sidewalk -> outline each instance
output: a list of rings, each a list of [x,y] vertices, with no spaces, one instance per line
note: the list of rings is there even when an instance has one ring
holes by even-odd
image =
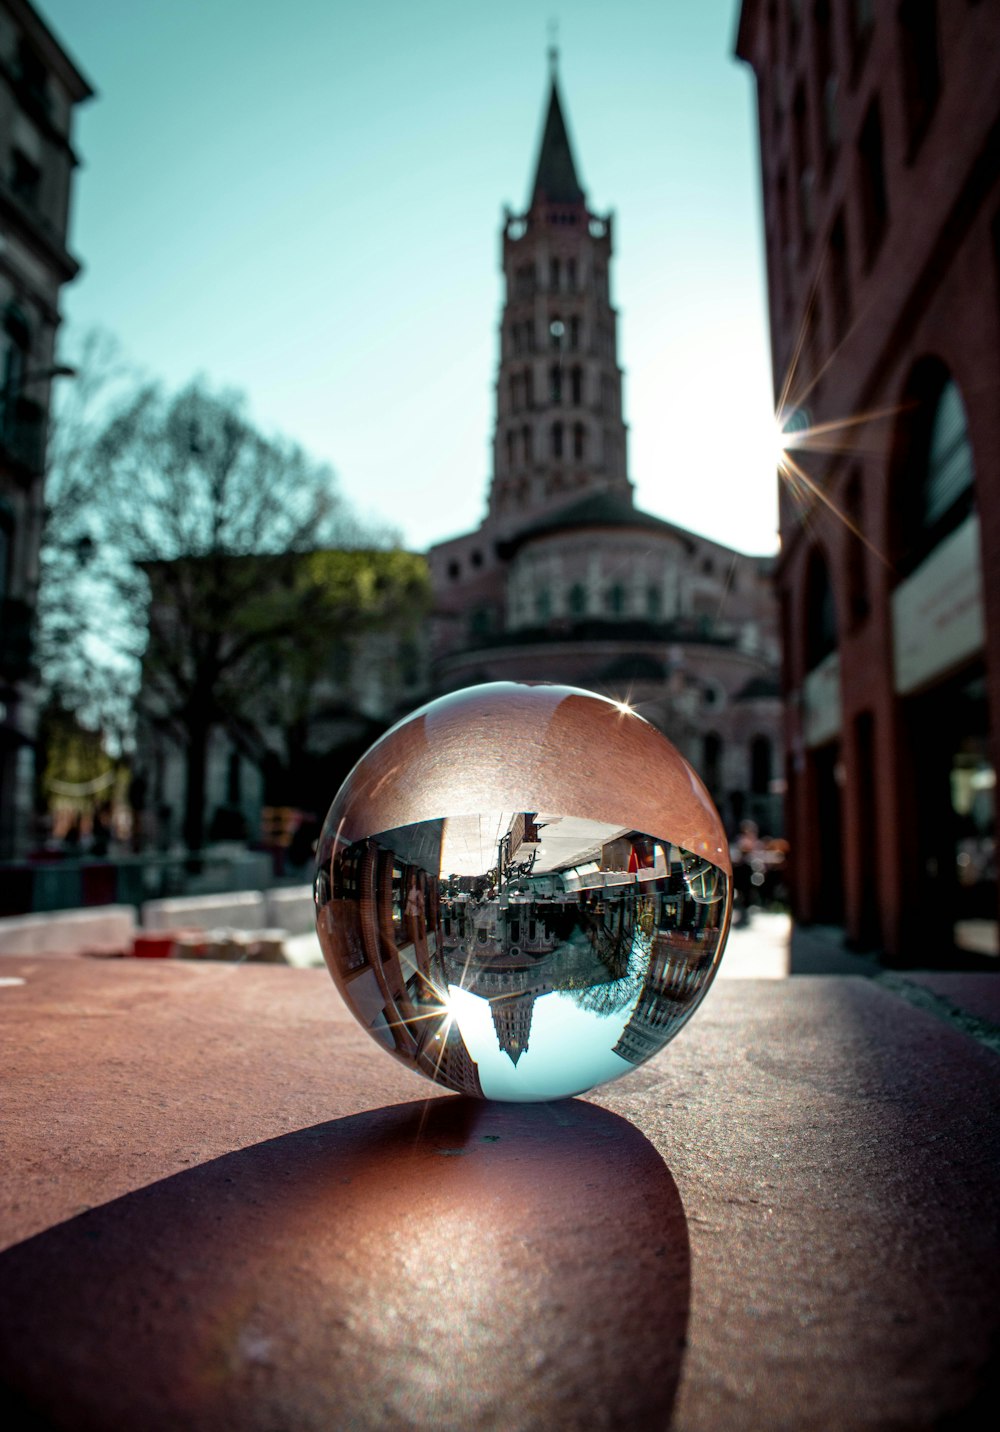
[[[0,1060],[5,1071],[5,1166],[0,1193],[0,1411],[36,1426],[217,1432],[345,1426],[361,1431],[671,1427],[677,1432],[825,1429],[872,1432],[988,1424],[1000,1383],[999,1343],[1000,1063],[981,1026],[1000,1012],[992,975],[780,977],[788,925],[766,916],[735,932],[726,974],[676,1041],[628,1077],[557,1105],[492,1105],[448,1096],[389,1058],[354,1020],[323,970],[179,960],[0,959]],[[830,955],[793,938],[792,961]]]

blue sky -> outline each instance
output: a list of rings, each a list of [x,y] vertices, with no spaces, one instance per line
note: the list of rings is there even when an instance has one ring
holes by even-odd
[[[617,251],[613,276],[636,499],[647,510],[749,552],[774,551],[776,516],[771,380],[765,312],[752,80],[732,56],[738,0],[565,0],[558,6],[526,0],[367,0],[38,0],[42,13],[99,93],[78,115],[76,188],[70,241],[85,271],[63,294],[70,330],[105,325],[144,371],[176,386],[201,373],[213,386],[242,389],[260,426],[288,434],[335,468],[344,495],[420,547],[473,527],[483,515],[489,472],[501,283],[498,266],[501,207],[525,205],[546,99],[548,24],[558,17],[561,84],[577,161],[592,208],[615,210]]]

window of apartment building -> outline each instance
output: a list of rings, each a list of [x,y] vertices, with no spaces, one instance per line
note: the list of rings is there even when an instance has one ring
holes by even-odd
[[[823,341],[823,308],[819,290],[815,288],[810,302],[806,319],[805,350],[805,359],[809,384],[809,391],[815,398],[818,394],[821,377],[826,360],[825,348]]]
[[[964,404],[959,389],[945,366],[937,359],[928,359],[916,369],[898,432],[894,464],[898,494],[897,567],[901,574],[914,570],[934,548],[967,518],[975,503],[975,469]]]
[[[574,316],[569,319],[569,345],[571,349],[577,349],[580,345],[580,338],[581,330],[579,317]]]
[[[38,105],[47,113],[49,109],[48,75],[44,64],[25,38],[21,37],[18,42],[15,64],[15,73],[20,85],[34,103]]]
[[[625,589],[620,583],[614,583],[606,592],[606,607],[609,614],[619,616],[623,614],[625,607]]]
[[[831,311],[835,335],[838,340],[843,337],[849,322],[851,307],[849,267],[845,218],[842,210],[837,214],[831,227],[828,249],[828,261],[830,280]]]
[[[849,17],[852,81],[856,81],[867,54],[874,28],[875,16],[874,10],[875,0],[849,0]]]
[[[574,406],[580,406],[582,402],[582,389],[583,377],[581,368],[578,366],[574,366],[571,371],[571,401]]]
[[[806,103],[804,88],[800,85],[796,90],[792,107],[792,144],[796,178],[798,201],[799,234],[801,239],[800,258],[805,256],[815,225],[815,181],[814,170],[810,160]]]
[[[936,0],[903,0],[898,11],[898,28],[903,96],[908,145],[908,157],[913,157],[927,128],[936,103],[940,86],[940,67]]]
[[[30,331],[26,317],[18,306],[13,303],[7,306],[0,335],[2,347],[2,359],[0,365],[0,432],[6,432],[15,421],[16,406],[27,365],[30,346]]]
[[[530,427],[526,425],[522,429],[522,448],[523,460],[526,466],[532,462],[533,454],[533,446],[532,431]]]
[[[569,590],[568,603],[570,614],[578,617],[586,612],[587,602],[586,588],[580,583],[574,583]]]
[[[471,636],[488,636],[493,628],[493,612],[489,607],[481,606],[471,610],[469,622]]]
[[[515,275],[515,292],[517,297],[522,298],[533,297],[535,290],[535,270],[533,264],[518,266]]]
[[[866,260],[869,266],[874,259],[883,238],[888,218],[888,196],[884,163],[883,132],[879,102],[877,96],[870,103],[861,128],[857,146],[859,169],[861,204]]]
[[[848,619],[852,629],[857,627],[867,618],[870,608],[867,559],[867,552],[863,539],[864,525],[863,497],[860,471],[856,467],[851,473],[845,490],[844,509],[847,522],[846,585]]]
[[[550,401],[554,404],[559,404],[562,400],[562,371],[561,367],[558,363],[552,365],[550,369]]]
[[[41,170],[37,163],[20,148],[15,147],[11,152],[10,184],[13,191],[19,198],[31,205],[37,205],[41,189]]]
[[[950,514],[960,507],[964,512],[970,508],[974,481],[974,468],[965,410],[957,385],[949,379],[940,392],[931,423],[922,494],[921,519],[924,530],[933,530]]]
[[[575,258],[569,258],[566,263],[566,271],[567,287],[570,292],[575,292],[577,288],[577,264]]]
[[[561,264],[559,258],[552,258],[550,262],[550,277],[549,286],[551,291],[556,292],[560,292],[561,282]]]
[[[766,18],[767,26],[767,56],[768,64],[772,71],[777,61],[779,45],[778,28],[778,11],[777,0],[771,0],[768,5]]]
[[[551,453],[554,458],[561,458],[563,455],[563,423],[557,422],[552,425],[551,432]]]
[[[582,423],[575,423],[573,429],[573,456],[577,459],[584,459],[586,455],[586,429]]]
[[[787,13],[787,32],[789,57],[793,55],[801,35],[802,25],[802,0],[788,0]]]
[[[0,498],[0,603],[7,594],[10,572],[14,528],[15,524],[13,509],[9,503]]]
[[[513,431],[508,431],[506,435],[506,459],[508,469],[513,469],[515,462],[515,435]]]
[[[794,248],[791,227],[787,173],[783,167],[778,174],[776,184],[775,224],[778,250],[776,271],[778,276],[783,305],[786,312],[790,309],[793,285]]]
[[[810,671],[837,647],[836,609],[833,590],[826,561],[818,550],[814,550],[811,556],[806,586],[805,670]]]
[[[831,9],[829,0],[817,0],[814,10],[814,44],[815,94],[818,111],[817,128],[821,139],[823,171],[828,173],[839,143],[838,85],[834,62]]]

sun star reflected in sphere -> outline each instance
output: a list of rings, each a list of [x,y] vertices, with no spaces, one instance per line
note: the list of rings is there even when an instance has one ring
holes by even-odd
[[[673,746],[626,703],[565,687],[495,683],[458,692],[423,707],[387,733],[355,768],[333,802],[320,842],[315,891],[319,939],[333,979],[358,1020],[388,1052],[440,1084],[466,1094],[512,1100],[543,1100],[576,1094],[626,1072],[659,1052],[689,1017],[708,988],[721,958],[730,915],[731,868],[724,830],[704,786]]]

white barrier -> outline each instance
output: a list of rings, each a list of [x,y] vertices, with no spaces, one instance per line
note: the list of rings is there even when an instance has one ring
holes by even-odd
[[[134,907],[125,905],[110,905],[84,909],[73,909],[40,914],[0,918],[0,955],[77,955],[85,953],[121,953],[131,950],[136,925]]]
[[[315,928],[315,909],[312,885],[276,888],[267,892],[267,921],[271,926],[283,929],[294,936],[312,933]]]
[[[150,931],[184,928],[210,929],[224,927],[242,930],[260,930],[274,923],[268,919],[264,894],[257,892],[244,892],[200,896],[176,897],[145,902],[141,907],[141,921],[143,929]]]

